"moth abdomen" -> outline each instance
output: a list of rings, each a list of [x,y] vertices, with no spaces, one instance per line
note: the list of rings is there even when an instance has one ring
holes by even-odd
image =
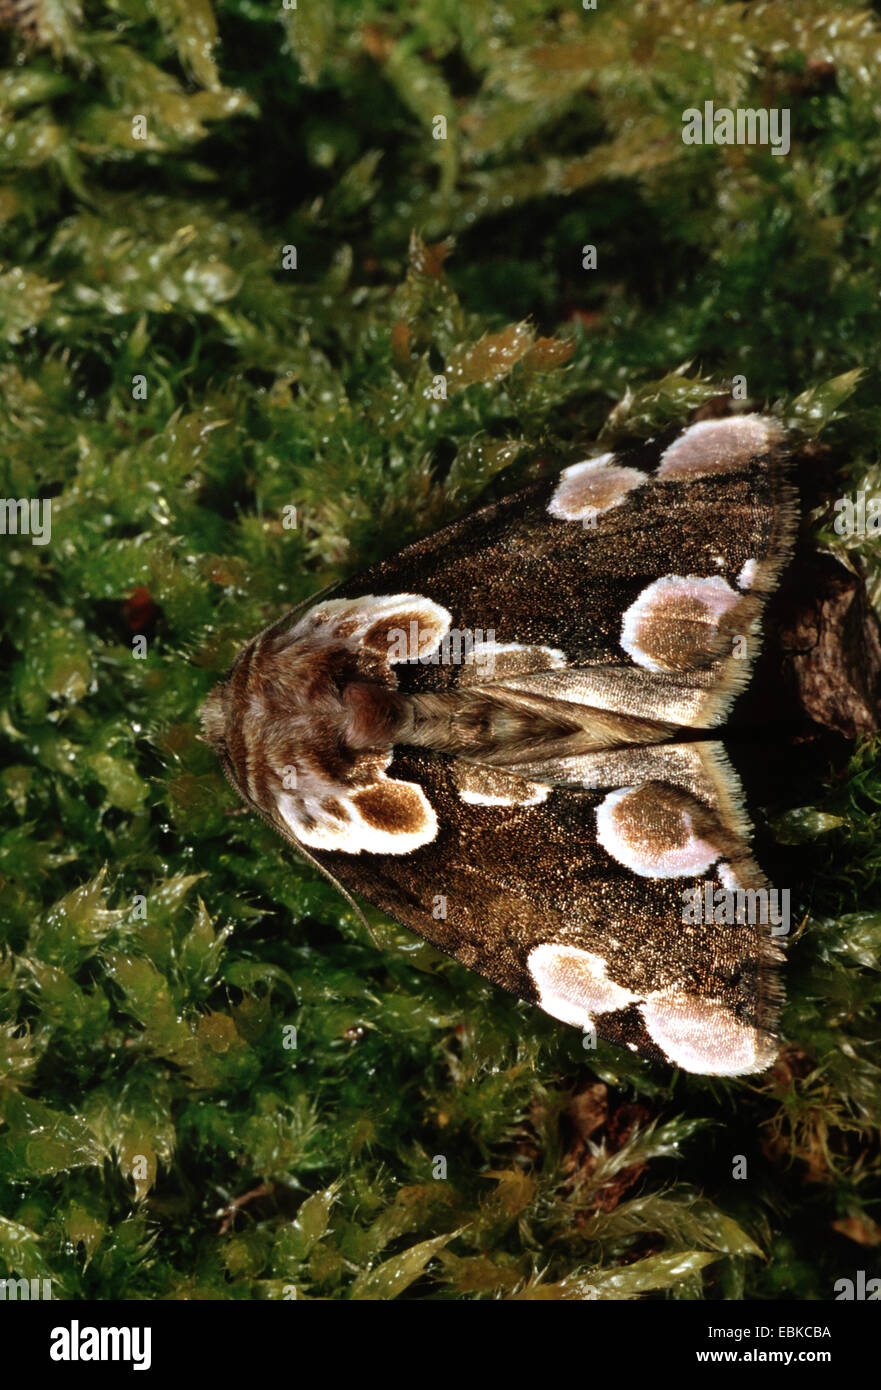
[[[673,732],[669,726],[619,715],[559,699],[529,694],[498,684],[404,697],[404,716],[395,741],[406,745],[428,748],[497,766],[510,766],[554,757],[573,756],[607,748],[663,741]]]
[[[405,744],[489,761],[516,760],[528,749],[553,743],[574,733],[578,726],[577,717],[567,715],[561,704],[547,701],[542,705],[490,689],[467,689],[409,696],[404,701],[404,719],[398,732],[398,741]]]

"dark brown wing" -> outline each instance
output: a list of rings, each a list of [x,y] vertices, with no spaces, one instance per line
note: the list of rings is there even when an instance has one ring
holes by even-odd
[[[389,775],[420,784],[438,815],[438,833],[431,842],[405,855],[318,853],[317,859],[350,890],[360,894],[470,968],[571,1024],[596,1028],[600,1036],[694,1071],[730,1074],[765,1070],[776,1052],[773,1036],[779,993],[774,971],[779,955],[766,924],[684,922],[687,893],[703,913],[707,892],[763,889],[766,883],[750,856],[736,782],[720,745],[707,743],[626,750],[580,759],[578,766],[552,772],[589,785],[546,785],[501,772],[466,767],[455,759],[419,750],[397,752]],[[704,871],[651,878],[620,861],[624,858],[663,869],[677,851],[676,815],[689,818],[716,863]],[[609,800],[618,817],[601,825]],[[638,798],[627,818],[627,787]]]
[[[496,643],[550,647],[568,668],[619,668],[582,676],[578,700],[686,726],[719,724],[745,680],[757,649],[761,609],[790,553],[797,517],[793,491],[788,482],[780,432],[765,416],[746,416],[697,423],[685,431],[662,453],[653,448],[591,459],[463,519],[377,565],[344,587],[345,595],[418,593],[450,610],[461,633],[493,636]],[[439,689],[474,677],[467,664],[454,661],[397,668],[402,689]],[[576,686],[560,672],[552,691],[572,699]],[[684,619],[697,614],[697,621],[669,622],[672,604]]]

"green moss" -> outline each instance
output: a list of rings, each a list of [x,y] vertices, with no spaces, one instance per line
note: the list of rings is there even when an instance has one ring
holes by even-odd
[[[877,1234],[881,763],[875,743],[860,746],[847,773],[774,822],[781,844],[804,844],[815,875],[800,887],[784,1030],[796,1047],[772,1079],[726,1084],[664,1072],[609,1047],[586,1055],[579,1036],[498,992],[371,911],[379,952],[348,905],[235,804],[209,749],[196,739],[195,710],[239,643],[286,607],[526,477],[571,460],[588,438],[641,438],[746,377],[749,394],[844,461],[828,489],[878,488],[880,307],[876,18],[846,0],[778,4],[634,3],[583,11],[535,0],[496,6],[355,0],[285,11],[243,0],[118,0],[88,8],[36,4],[34,33],[3,32],[0,83],[0,480],[4,496],[53,498],[51,543],[0,536],[4,772],[0,778],[0,1273],[46,1278],[69,1297],[596,1298],[830,1298],[834,1279],[878,1261],[845,1233]],[[791,108],[793,151],[682,145],[681,112],[705,100]],[[837,538],[824,514],[816,537],[862,559],[881,594],[876,541]],[[596,1083],[599,1121],[580,1138],[569,1102]],[[434,399],[432,380],[446,364],[454,373],[448,401]],[[732,1179],[735,1154],[748,1156],[748,1181]],[[582,269],[583,246],[597,246],[597,270]]]

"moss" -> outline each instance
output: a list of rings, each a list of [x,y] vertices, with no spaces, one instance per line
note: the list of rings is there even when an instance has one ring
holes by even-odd
[[[28,29],[5,29],[0,87],[0,479],[4,496],[53,499],[50,544],[3,536],[0,1023],[0,1266],[73,1297],[580,1298],[823,1298],[836,1278],[876,1263],[879,1113],[879,748],[865,742],[848,771],[775,823],[781,843],[805,842],[817,876],[798,889],[802,927],[791,953],[785,1065],[760,1082],[726,1084],[664,1072],[608,1047],[586,1055],[579,1035],[518,1004],[371,912],[380,952],[340,896],[291,857],[262,822],[240,815],[193,717],[239,642],[285,608],[518,481],[569,460],[590,437],[639,437],[680,420],[743,374],[750,393],[842,461],[828,491],[878,485],[880,309],[876,18],[845,0],[775,4],[633,3],[583,12],[537,0],[494,6],[352,0],[282,11],[243,0],[96,0],[80,23],[76,4],[34,4]],[[719,104],[791,108],[793,151],[682,145],[681,112],[711,96]],[[880,592],[876,541],[847,541]],[[447,401],[431,391],[444,364],[456,369]],[[815,518],[818,542],[836,540],[827,512]],[[735,1154],[748,1156],[748,1181],[731,1176]],[[597,246],[597,270],[582,269],[583,246]]]

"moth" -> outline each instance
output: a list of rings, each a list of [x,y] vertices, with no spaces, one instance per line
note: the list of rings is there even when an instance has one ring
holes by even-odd
[[[687,1071],[725,1076],[762,1072],[776,1057],[782,952],[763,921],[694,922],[683,907],[725,889],[747,902],[769,886],[753,857],[741,788],[718,733],[758,651],[762,612],[791,551],[798,516],[784,433],[770,417],[752,414],[695,422],[669,441],[583,459],[454,523],[278,621],[247,644],[202,708],[203,729],[243,799],[348,893],[359,894],[463,964],[564,1022]]]

